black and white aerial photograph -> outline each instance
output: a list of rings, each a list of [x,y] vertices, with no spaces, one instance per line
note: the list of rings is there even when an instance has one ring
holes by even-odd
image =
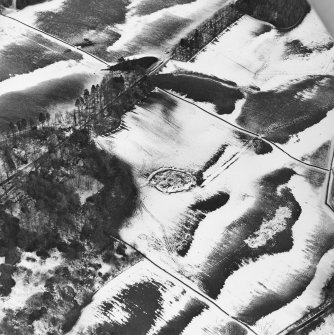
[[[0,335],[334,335],[334,0],[0,0]]]

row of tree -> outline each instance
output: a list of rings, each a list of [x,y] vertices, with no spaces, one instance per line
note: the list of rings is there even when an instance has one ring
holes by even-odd
[[[209,43],[215,38],[225,29],[230,25],[237,20],[243,15],[236,7],[235,3],[230,3],[225,6],[219,10],[211,17],[205,21],[184,38],[181,39],[179,44],[175,48],[173,51],[173,58],[180,61],[187,61],[190,59],[199,51]]]
[[[119,117],[119,110],[123,111],[140,99],[142,88],[136,88],[137,85],[143,87],[141,82],[146,76],[146,70],[137,64],[135,68],[130,71],[111,71],[105,75],[101,83],[96,85],[92,85],[90,89],[85,89],[82,96],[78,97],[75,102],[75,108],[71,111],[55,113],[52,121],[51,116],[48,112],[40,112],[37,119],[30,117],[28,120],[23,118],[15,122],[9,122],[9,134],[12,135],[27,131],[37,129],[40,125],[43,129],[46,124],[61,124],[65,122],[67,127],[71,126],[80,127],[88,122],[92,116],[99,114],[106,116],[110,116]],[[124,97],[122,98],[123,93]]]
[[[49,123],[51,118],[50,114],[47,112],[45,113],[41,112],[36,120],[32,118],[29,118],[28,122],[25,118],[19,119],[16,123],[12,122],[9,123],[9,131],[13,134],[30,129],[31,130],[36,129],[37,125],[41,123],[42,127],[43,127],[45,123]]]

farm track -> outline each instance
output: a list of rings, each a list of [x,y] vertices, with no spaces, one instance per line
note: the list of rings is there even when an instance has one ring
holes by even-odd
[[[166,90],[162,89],[157,89],[172,96],[189,104],[191,104],[199,109],[204,112],[208,114],[235,129],[236,129],[245,134],[250,135],[254,137],[262,140],[271,145],[275,147],[279,150],[281,151],[292,159],[299,163],[304,165],[315,169],[322,172],[328,173],[330,170],[316,165],[305,162],[295,157],[275,143],[267,139],[261,135],[241,127],[234,124],[222,118],[215,114],[210,112],[194,103],[177,95]]]

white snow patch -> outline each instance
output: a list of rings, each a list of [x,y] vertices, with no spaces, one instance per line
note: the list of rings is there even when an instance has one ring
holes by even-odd
[[[254,233],[255,236],[250,237],[244,241],[249,247],[253,248],[257,248],[263,246],[277,234],[283,231],[286,227],[286,219],[290,218],[292,213],[288,207],[280,207],[276,212],[274,218],[270,220],[265,220],[261,225],[258,231]]]

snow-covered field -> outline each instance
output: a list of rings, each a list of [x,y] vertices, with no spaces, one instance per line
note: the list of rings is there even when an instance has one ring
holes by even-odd
[[[75,327],[69,334],[77,334],[82,330],[106,322],[112,325],[116,333],[119,331],[125,334],[179,334],[225,334],[246,335],[251,333],[247,328],[223,313],[214,305],[201,296],[150,263],[145,260],[136,264],[103,287],[94,297],[92,302],[83,312]]]
[[[315,14],[311,12],[300,26],[288,32],[280,32],[270,25],[246,16],[242,18],[188,63],[170,62],[164,73],[187,73],[229,88],[220,99],[233,100],[234,109],[229,113],[218,113],[214,102],[189,97],[183,92],[155,90],[148,99],[123,116],[121,128],[110,136],[95,138],[97,146],[131,165],[139,193],[139,205],[134,215],[127,220],[120,232],[120,237],[158,264],[160,269],[145,259],[128,269],[97,292],[92,303],[85,308],[71,334],[78,334],[80,330],[104,322],[111,324],[116,332],[148,334],[211,334],[244,335],[250,333],[249,329],[229,316],[251,326],[260,335],[274,335],[306,315],[309,311],[325,302],[324,289],[334,275],[334,213],[325,205],[329,166],[333,148],[334,95],[333,90],[333,42]],[[72,32],[69,25],[64,30],[73,43],[83,36],[98,36],[98,47],[91,50],[100,56],[138,53],[164,52],[182,34],[223,4],[225,0],[205,1],[176,1],[167,5],[157,2],[155,10],[148,11],[147,0],[135,0],[125,7],[119,6],[119,17],[112,22],[104,22],[97,28]],[[21,73],[1,72],[3,80],[0,84],[0,105],[8,95],[21,92],[29,96],[48,80],[62,84],[74,77],[74,95],[99,77],[98,70],[102,63],[74,51],[65,53],[64,46],[43,41],[38,37],[41,47],[48,50],[45,64],[39,65],[37,58],[33,58],[34,69],[23,63]],[[62,17],[72,0],[54,0],[17,12],[12,10],[7,14],[39,27],[46,27],[45,14]],[[16,49],[27,43],[27,50],[32,47],[26,39],[36,41],[36,35],[22,31],[15,23],[7,33],[6,18],[1,18],[6,33],[22,39]],[[0,39],[0,52],[9,54],[5,62],[11,65],[11,43],[5,45]],[[38,264],[34,271],[46,271],[62,260],[57,256],[53,265]],[[16,295],[22,300],[25,283],[18,281]],[[329,329],[332,321],[329,316],[319,329]],[[160,188],[151,180],[158,175],[159,181]],[[116,34],[119,38],[112,43],[108,39]],[[40,287],[36,284],[31,293],[39,292]],[[77,58],[62,59],[75,53]],[[23,261],[22,266],[27,268],[31,264]],[[50,25],[50,33],[57,27]],[[77,22],[86,18],[79,15]],[[58,60],[59,49],[63,57]]]
[[[326,183],[325,173],[307,167],[276,148],[264,154],[255,154],[253,143],[253,138],[233,129],[222,121],[190,104],[171,95],[158,91],[149,99],[123,118],[124,129],[107,138],[98,138],[97,143],[104,149],[115,154],[132,165],[140,190],[141,205],[136,214],[121,231],[122,238],[136,247],[158,263],[191,281],[196,287],[215,299],[222,309],[246,322],[252,324],[261,333],[261,329],[271,327],[268,334],[278,332],[304,315],[311,306],[315,307],[323,301],[321,290],[331,276],[330,271],[325,271],[334,237],[333,214],[324,206]],[[199,171],[203,171],[203,180],[200,185],[185,192],[170,194],[162,193],[147,182],[151,173],[165,167],[183,169],[196,175]],[[221,192],[228,194],[229,198],[225,204],[194,210],[198,203],[207,201]],[[184,256],[179,254],[180,242],[183,238],[190,241]],[[311,292],[300,295],[305,289]],[[285,309],[290,310],[285,317]]]
[[[128,8],[125,22],[117,27],[121,33],[121,38],[111,46],[107,47],[109,52],[116,51],[121,52],[125,50],[138,52],[142,52],[148,50],[159,54],[163,51],[167,51],[172,48],[175,44],[179,42],[180,38],[185,35],[201,22],[212,15],[215,11],[224,5],[229,0],[215,0],[208,2],[205,0],[196,0],[188,3],[180,4],[176,0],[174,5],[145,15],[138,15],[138,8],[142,4],[143,0],[132,1]]]
[[[196,100],[181,93],[158,90],[146,101],[123,118],[124,128],[111,136],[95,139],[101,148],[116,155],[131,165],[140,190],[140,205],[136,213],[121,230],[121,237],[164,268],[190,282],[192,287],[202,291],[228,313],[252,326],[258,334],[275,334],[289,326],[326,301],[324,289],[333,276],[334,214],[325,204],[328,173],[332,151],[332,105],[333,43],[315,14],[311,12],[300,26],[289,32],[279,32],[272,27],[259,21],[244,17],[188,63],[171,62],[164,73],[185,73],[200,74],[235,82],[246,97],[237,101],[233,113],[218,115],[213,103]],[[245,112],[244,108],[252,94],[261,98],[262,93],[274,98],[285,99],[281,109],[288,108],[289,98],[304,107],[322,110],[321,118],[302,125],[298,133],[286,127],[289,137],[283,141],[278,137],[264,143],[260,140],[269,130],[259,128],[259,136],[251,135],[247,123],[237,130],[233,125],[240,126],[239,119]],[[149,183],[149,178],[155,171],[167,168],[186,171],[198,179],[197,186],[176,193],[166,194]],[[210,319],[206,312],[196,318],[199,325]],[[285,122],[294,123],[294,114],[283,115]],[[256,112],[256,103],[248,111],[250,120]],[[255,92],[254,86],[260,87],[261,92]]]
[[[208,75],[235,82],[237,86],[249,93],[248,86],[255,86],[260,88],[261,92],[255,93],[250,92],[238,112],[230,115],[220,115],[224,119],[265,136],[273,135],[275,142],[280,132],[290,134],[289,139],[285,134],[283,140],[278,140],[282,148],[297,158],[312,164],[312,155],[325,143],[332,140],[333,134],[332,129],[326,125],[333,123],[334,117],[333,108],[334,104],[333,94],[334,52],[333,41],[320,20],[312,10],[298,27],[288,32],[281,32],[270,25],[247,16],[243,17],[224,32],[214,41],[187,63],[175,61],[170,62],[164,72],[169,73],[195,73]],[[277,119],[271,117],[280,109],[280,104],[294,104],[294,110],[304,110],[305,112],[296,112],[294,116],[284,115]],[[329,152],[323,152],[321,167],[329,169]],[[282,94],[277,102],[278,106],[274,106],[275,102],[270,103],[278,93]],[[315,104],[319,109],[319,113],[307,109]],[[259,111],[253,108],[266,109],[252,121]],[[290,97],[292,90],[296,95]],[[268,102],[263,101],[268,97]],[[249,109],[255,114],[250,114]],[[308,85],[307,80],[311,81]]]
[[[91,0],[87,1],[63,0],[53,0],[28,7],[19,11],[7,10],[7,15],[52,34],[62,38],[72,43],[82,42],[83,38],[87,38],[94,42],[94,45],[84,49],[108,61],[114,61],[121,56],[142,53],[148,53],[156,55],[163,55],[183,36],[225,4],[229,0],[214,0],[209,3],[205,0],[172,0],[168,1],[142,0],[123,1],[119,0]]]
[[[169,63],[169,70],[182,69],[206,74],[233,81],[240,86],[256,85],[263,90],[269,90],[285,84],[290,80],[299,79],[304,76],[334,73],[333,59],[334,55],[333,41],[320,20],[312,10],[299,26],[288,32],[281,32],[269,24],[252,18],[248,16],[244,16],[225,31],[213,42],[187,63],[174,61]]]

